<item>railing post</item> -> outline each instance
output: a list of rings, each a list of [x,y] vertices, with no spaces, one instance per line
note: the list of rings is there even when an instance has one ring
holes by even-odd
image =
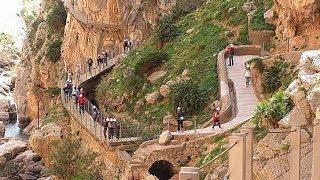
[[[314,123],[315,125],[313,131],[313,148],[312,171],[312,175],[311,179],[313,180],[317,180],[320,179],[320,172],[319,174],[320,168],[320,126],[319,121],[320,123],[320,105],[316,110],[316,118]]]
[[[196,133],[197,125],[197,117],[193,117],[195,118],[194,125],[194,133]]]
[[[292,131],[290,135],[290,137],[291,151],[289,160],[290,170],[290,180],[299,180],[300,178],[300,163],[301,139],[301,127],[297,127],[299,126],[295,127],[292,127]]]
[[[240,130],[240,132],[246,134],[246,158],[245,175],[245,179],[248,180],[252,180],[253,168],[253,131],[255,127],[254,125],[250,125],[246,126],[243,126]]]
[[[246,134],[240,133],[235,133],[230,136],[229,137],[229,146],[236,144],[234,147],[229,150],[229,180],[245,180],[245,168],[246,164],[245,159],[246,161]]]

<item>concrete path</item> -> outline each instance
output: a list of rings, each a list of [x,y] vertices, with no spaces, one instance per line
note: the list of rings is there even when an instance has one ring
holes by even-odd
[[[172,134],[177,136],[181,135],[210,134],[219,134],[227,131],[234,128],[250,119],[253,115],[254,109],[258,101],[255,95],[252,85],[246,87],[244,73],[245,75],[245,62],[251,60],[257,56],[234,56],[234,66],[228,68],[228,72],[229,78],[233,81],[236,93],[236,97],[237,111],[236,117],[230,121],[226,123],[221,125],[221,129],[216,126],[215,129],[212,129],[212,126],[202,129],[183,131],[185,132],[173,132]]]

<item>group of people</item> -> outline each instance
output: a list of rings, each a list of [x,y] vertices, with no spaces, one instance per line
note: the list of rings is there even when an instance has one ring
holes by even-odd
[[[99,68],[100,71],[102,67],[106,67],[108,65],[108,61],[111,56],[110,57],[110,53],[109,50],[107,50],[100,55],[98,55],[96,62],[96,67]],[[94,63],[93,59],[91,58],[92,57],[88,58],[86,62],[88,66],[88,70],[91,75],[92,75],[92,71],[93,67],[92,69]],[[80,65],[78,65],[78,69],[79,67],[81,72],[81,70]]]
[[[235,51],[234,46],[235,45],[231,44],[227,47],[227,51],[229,62],[229,66],[233,66],[234,64],[234,59]],[[246,61],[245,66],[245,73],[244,75],[247,88],[250,84],[251,80],[251,74],[249,62],[248,64]]]
[[[186,118],[185,114],[181,107],[178,107],[177,110],[177,131],[179,132],[183,132],[183,123]],[[213,130],[217,125],[220,129],[221,128],[220,117],[220,107],[216,107],[214,110],[214,111],[212,115],[211,120],[213,125],[212,126]]]

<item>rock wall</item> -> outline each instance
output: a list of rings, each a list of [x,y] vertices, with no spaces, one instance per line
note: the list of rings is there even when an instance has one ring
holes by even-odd
[[[54,3],[59,2],[56,0],[47,0],[42,2],[40,12],[36,20],[32,24],[26,38],[22,52],[22,61],[17,69],[18,75],[16,82],[16,86],[14,94],[15,101],[17,104],[20,125],[24,126],[37,116],[37,102],[41,100],[42,108],[41,114],[45,112],[49,107],[51,96],[46,90],[51,87],[57,86],[59,79],[59,63],[54,63],[46,58],[46,51],[50,43],[61,38],[59,32],[48,35],[48,26],[45,20]]]
[[[320,19],[319,21],[320,13],[320,0],[294,0],[290,1],[286,0],[276,0],[273,10],[274,10],[274,23],[276,26],[276,32],[277,38],[280,42],[286,40],[284,39],[291,38],[291,43],[298,47],[300,45],[307,46],[311,48],[319,48],[320,46],[319,40],[320,32],[319,28],[320,24]]]

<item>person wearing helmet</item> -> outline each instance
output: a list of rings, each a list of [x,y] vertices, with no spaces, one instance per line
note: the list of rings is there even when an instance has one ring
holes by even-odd
[[[178,125],[177,130],[180,131],[178,132],[183,131],[183,122],[185,118],[185,114],[182,110],[181,107],[178,107],[177,110],[177,123]]]
[[[93,106],[92,111],[92,115],[94,122],[95,125],[96,123],[98,118],[99,112],[96,106]]]
[[[80,114],[84,114],[84,108],[86,100],[83,94],[80,94],[79,97],[78,102],[79,106]]]
[[[219,128],[221,128],[220,119],[219,120],[220,112],[220,107],[217,107],[214,112],[212,118],[213,124],[212,128],[214,129],[215,126],[219,126]]]

